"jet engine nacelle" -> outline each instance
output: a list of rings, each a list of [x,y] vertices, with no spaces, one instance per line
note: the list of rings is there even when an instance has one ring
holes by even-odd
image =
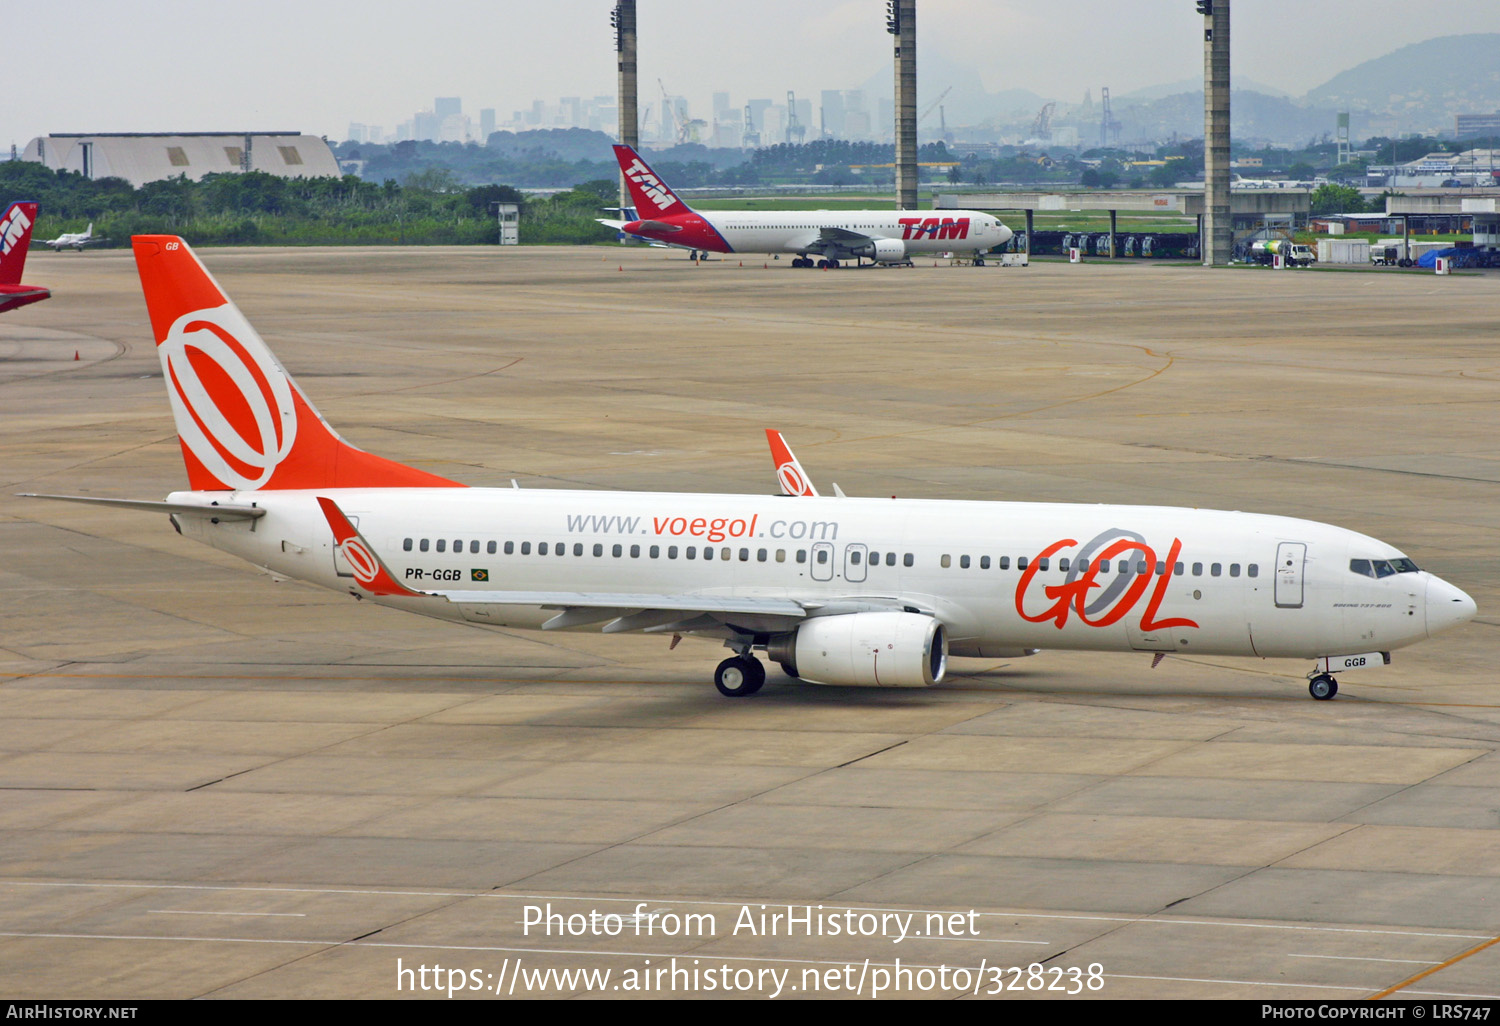
[[[908,260],[906,247],[904,241],[897,239],[878,238],[865,245],[857,255],[873,259],[878,262],[887,263],[898,263]]]
[[[868,687],[928,687],[940,682],[945,675],[948,655],[946,630],[943,624],[931,616],[905,612],[862,612],[807,619],[794,633],[772,638],[767,653],[791,675],[814,683]]]

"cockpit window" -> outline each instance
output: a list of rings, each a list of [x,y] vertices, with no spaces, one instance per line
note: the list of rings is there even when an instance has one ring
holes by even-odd
[[[1350,559],[1349,569],[1353,573],[1369,577],[1382,578],[1401,573],[1415,573],[1420,571],[1413,561],[1405,557],[1389,560]]]

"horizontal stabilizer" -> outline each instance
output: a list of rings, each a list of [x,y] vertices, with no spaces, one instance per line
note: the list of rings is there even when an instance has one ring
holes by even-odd
[[[227,521],[232,520],[250,520],[263,517],[267,511],[260,507],[215,504],[205,505],[139,500],[113,499],[93,497],[23,493],[17,493],[22,497],[38,498],[98,505],[157,513],[190,515]]]

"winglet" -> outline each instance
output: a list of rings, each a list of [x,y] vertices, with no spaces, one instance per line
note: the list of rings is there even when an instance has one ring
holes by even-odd
[[[338,550],[352,569],[356,580],[364,591],[376,595],[388,596],[429,597],[424,593],[413,591],[396,581],[374,550],[331,499],[319,496],[317,500],[333,533]]]
[[[817,497],[818,493],[780,433],[773,429],[765,429],[782,494],[790,496]]]

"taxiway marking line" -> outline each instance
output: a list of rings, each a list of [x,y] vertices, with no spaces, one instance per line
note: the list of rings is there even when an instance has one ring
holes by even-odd
[[[147,910],[152,914],[174,914],[220,916],[245,917],[298,917],[305,918],[307,914],[299,913],[248,912],[199,911],[193,910]]]
[[[1376,994],[1371,995],[1370,1000],[1378,1000],[1402,990],[1412,984],[1500,943],[1500,936],[1496,936],[1461,953]]]

